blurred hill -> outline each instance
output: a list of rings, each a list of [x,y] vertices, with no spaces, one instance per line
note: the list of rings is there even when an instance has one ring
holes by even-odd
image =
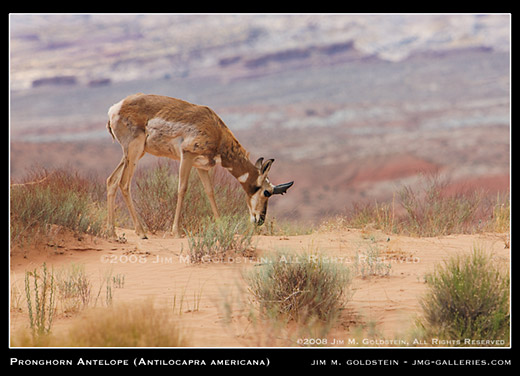
[[[373,56],[386,61],[402,61],[414,53],[427,52],[443,52],[463,48],[482,48],[509,52],[509,16],[492,15],[287,15],[11,15],[11,88],[17,90],[40,84],[43,78],[60,84],[59,77],[70,77],[70,82],[95,85],[124,81],[147,78],[224,76],[228,78],[244,77],[301,66],[320,66]]]
[[[338,212],[354,202],[390,199],[399,184],[414,184],[421,172],[434,171],[449,175],[456,185],[500,191],[509,188],[510,160],[510,21],[509,15],[106,15],[10,15],[10,101],[11,177],[18,180],[31,165],[53,167],[67,164],[103,175],[108,174],[120,160],[120,146],[112,143],[105,129],[107,108],[135,91],[176,97],[214,108],[254,158],[261,156],[277,158],[271,181],[276,182],[295,179],[294,190],[282,200],[272,200],[276,215],[315,220]],[[144,169],[153,159],[145,157],[140,166]]]

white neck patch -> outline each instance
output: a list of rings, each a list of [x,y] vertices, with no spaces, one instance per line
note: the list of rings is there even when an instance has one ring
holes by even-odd
[[[245,183],[247,180],[249,175],[250,174],[246,172],[246,173],[238,177],[237,180],[241,183]]]

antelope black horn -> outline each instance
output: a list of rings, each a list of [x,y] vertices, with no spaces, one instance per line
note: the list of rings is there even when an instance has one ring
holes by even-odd
[[[294,183],[294,181],[291,182],[282,184],[280,184],[275,186],[273,192],[273,194],[280,194],[282,195],[286,193],[287,189],[291,187]]]

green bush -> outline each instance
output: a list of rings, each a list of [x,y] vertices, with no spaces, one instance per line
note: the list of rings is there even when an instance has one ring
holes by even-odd
[[[241,256],[249,256],[252,249],[252,237],[254,233],[254,229],[247,221],[244,217],[238,216],[225,216],[215,220],[210,216],[201,222],[203,230],[197,233],[187,232],[189,244],[189,254],[191,263],[211,262],[220,261],[226,257]]]
[[[316,319],[327,322],[331,322],[337,318],[343,306],[343,300],[348,298],[351,278],[348,268],[316,255],[306,254],[298,256],[285,253],[279,253],[267,259],[253,271],[245,276],[249,290],[260,305],[261,311],[269,316],[287,315],[289,319],[293,319],[299,322],[307,322],[312,319]]]
[[[430,290],[421,302],[424,315],[421,324],[427,336],[458,341],[463,345],[465,339],[490,340],[503,340],[508,344],[510,320],[509,306],[510,282],[509,275],[501,271],[482,250],[475,248],[473,253],[469,256],[453,258],[437,269],[426,278]]]

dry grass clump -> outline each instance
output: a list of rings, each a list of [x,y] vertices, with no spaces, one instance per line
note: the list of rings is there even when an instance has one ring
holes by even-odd
[[[85,233],[95,235],[103,235],[106,215],[105,205],[100,199],[103,192],[103,186],[94,179],[89,179],[82,177],[76,172],[68,170],[56,170],[52,172],[43,169],[41,171],[29,173],[21,183],[12,184],[10,188],[10,219],[11,241],[14,245],[21,246],[33,243],[48,237],[54,224],[71,230],[76,233]]]
[[[86,312],[72,324],[68,332],[57,335],[52,333],[44,336],[32,336],[26,332],[19,332],[11,338],[11,345],[23,347],[32,346],[59,347],[177,347],[186,346],[187,343],[178,326],[173,320],[171,313],[167,310],[153,307],[153,302],[148,301],[137,304],[124,304],[109,308],[94,309]]]
[[[23,302],[23,296],[13,284],[11,296],[11,309],[27,313],[31,334],[35,342],[43,341],[53,331],[53,324],[56,317],[69,317],[86,309],[99,306],[111,307],[113,298],[113,289],[124,287],[124,275],[118,274],[114,276],[111,271],[105,272],[96,291],[93,291],[93,285],[82,264],[73,264],[58,269],[50,268],[44,263],[41,267],[25,272],[24,284],[26,311],[22,310]]]
[[[226,258],[232,258],[237,256],[246,257],[252,256],[253,252],[252,242],[255,229],[244,217],[236,215],[232,217],[224,216],[216,220],[208,216],[202,223],[204,230],[197,233],[187,232],[189,244],[189,257],[190,263],[216,262],[225,261]]]
[[[395,194],[392,202],[386,203],[355,204],[348,214],[322,224],[322,229],[333,229],[349,227],[362,228],[369,226],[387,232],[415,236],[430,237],[461,233],[477,233],[486,231],[499,232],[505,232],[509,231],[510,215],[510,206],[509,195],[498,195],[496,201],[479,191],[462,191],[454,193],[447,193],[448,181],[443,181],[437,176],[425,176],[420,184],[416,187],[404,186]]]
[[[496,200],[494,204],[493,211],[491,218],[488,224],[488,230],[491,231],[502,233],[508,232],[510,229],[510,200],[509,195],[503,195],[497,194]]]
[[[351,277],[348,268],[336,263],[329,262],[318,255],[293,255],[286,253],[279,253],[268,258],[253,271],[245,276],[249,290],[259,304],[261,312],[270,317],[276,318],[280,316],[285,316],[298,322],[304,323],[316,319],[325,322],[332,322],[338,318],[344,302],[349,296]]]
[[[415,190],[408,186],[404,186],[399,193],[400,203],[407,213],[402,217],[402,225],[408,232],[422,236],[432,236],[445,235],[453,233],[463,233],[474,232],[482,221],[482,205],[483,195],[479,192],[458,193],[450,195],[444,192],[448,182],[442,182],[436,177],[426,178],[422,186]]]
[[[178,165],[171,162],[159,162],[154,169],[138,171],[135,176],[135,187],[133,195],[137,212],[143,222],[150,232],[154,233],[158,231],[171,231],[177,201],[178,183]],[[192,171],[184,202],[181,219],[183,228],[192,233],[197,233],[205,229],[205,217],[213,217],[210,205],[201,182],[196,173]],[[244,193],[236,181],[225,170],[215,168],[213,177],[215,200],[222,216],[233,216],[247,212],[247,208]]]
[[[154,308],[151,302],[134,305],[126,304],[117,306],[110,309],[95,310],[86,314],[83,320],[77,322],[70,330],[67,339],[69,346],[78,347],[174,347],[185,346],[186,342],[177,326],[172,320],[168,311]]]
[[[91,301],[92,293],[92,284],[88,276],[85,271],[84,265],[72,263],[69,268],[62,268],[56,272],[56,277],[55,275],[58,300],[62,310],[65,314],[77,312],[88,307]]]
[[[11,239],[12,245],[21,247],[40,242],[45,242],[52,236],[53,228],[66,228],[77,234],[90,234],[104,237],[106,229],[106,188],[102,178],[94,177],[86,177],[72,169],[63,169],[51,171],[41,169],[30,172],[21,182],[11,184],[10,193],[10,219]],[[171,231],[177,198],[178,181],[177,164],[170,162],[160,162],[155,168],[139,170],[136,174],[133,184],[133,197],[138,214],[150,232]],[[184,228],[192,233],[198,233],[205,229],[205,219],[213,216],[210,206],[202,185],[196,173],[191,173],[190,184],[185,199],[182,222]],[[237,182],[223,169],[216,169],[213,178],[216,201],[221,215],[231,217],[248,212],[243,191]],[[120,223],[132,225],[124,205],[119,199],[116,212],[122,216]]]

